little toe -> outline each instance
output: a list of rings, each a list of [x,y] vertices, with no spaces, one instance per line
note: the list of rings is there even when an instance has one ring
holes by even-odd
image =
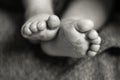
[[[55,29],[59,27],[60,23],[60,19],[55,15],[51,15],[48,19],[47,24],[48,24],[48,28],[51,29]]]
[[[97,34],[96,30],[90,30],[87,34],[88,39],[93,40],[98,38],[98,32]]]
[[[97,44],[99,45],[101,42],[101,38],[99,37],[90,41],[92,42],[90,43]]]
[[[32,34],[31,29],[30,31],[29,27],[31,24],[32,23],[27,23],[25,24],[24,24],[21,30],[21,34],[25,37],[26,36],[28,36]]]
[[[37,20],[36,22],[34,22],[30,25],[29,29],[30,27],[31,32],[35,33],[38,32],[37,24]]]
[[[91,44],[90,50],[97,52],[99,51],[100,47],[100,45],[94,44],[92,46]]]
[[[39,22],[37,23],[37,27],[39,31],[43,31],[46,27],[46,22],[44,21]]]
[[[89,51],[88,52],[88,56],[94,57],[97,53],[97,52],[91,50]]]
[[[94,23],[90,20],[77,20],[77,22],[76,29],[81,32],[86,32],[92,29],[93,29],[94,25]]]

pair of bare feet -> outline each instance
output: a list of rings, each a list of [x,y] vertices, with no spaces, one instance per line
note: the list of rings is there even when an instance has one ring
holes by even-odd
[[[95,56],[100,48],[101,39],[96,31],[95,29],[94,31],[94,26],[93,22],[89,20],[73,19],[65,19],[61,21],[60,20],[56,15],[41,14],[33,17],[28,20],[27,21],[23,26],[21,30],[22,36],[33,42],[37,42],[40,43],[41,41],[41,46],[43,46],[43,49],[47,54],[55,56],[63,56],[72,57],[81,58],[79,57],[84,56],[88,55],[91,56]],[[57,34],[58,32],[58,36]]]

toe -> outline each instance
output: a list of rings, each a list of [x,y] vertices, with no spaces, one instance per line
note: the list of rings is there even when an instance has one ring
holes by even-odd
[[[100,45],[94,44],[92,45],[91,45],[90,49],[93,51],[98,52],[100,48]]]
[[[88,52],[88,56],[91,56],[92,57],[96,55],[98,53],[96,52],[91,50],[89,51]]]
[[[30,26],[30,28],[31,32],[35,33],[38,32],[37,25],[37,21],[33,22]]]
[[[23,36],[30,35],[32,34],[31,29],[30,31],[29,27],[31,24],[32,23],[28,23],[24,25],[23,26],[21,30],[21,32]]]
[[[53,15],[51,16],[50,16],[47,22],[48,24],[48,28],[51,29],[57,29],[55,28],[59,27],[60,23],[60,20],[57,16]]]
[[[90,20],[78,20],[77,22],[76,29],[81,32],[86,32],[92,29],[93,29],[94,25],[92,21]]]
[[[40,21],[42,22],[38,22],[37,27],[39,31],[43,31],[46,27],[46,22],[44,21]]]
[[[97,34],[96,30],[90,30],[87,34],[88,39],[93,40],[98,38],[98,32]]]
[[[97,39],[91,40],[91,43],[95,44],[99,44],[98,45],[101,43],[101,38],[99,36]]]

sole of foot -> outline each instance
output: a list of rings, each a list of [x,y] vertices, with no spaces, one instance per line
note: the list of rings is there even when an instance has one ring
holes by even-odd
[[[75,57],[79,58],[79,57],[83,56],[83,57],[87,55],[88,56],[95,56],[100,48],[101,39],[96,30],[94,30],[94,25],[92,21],[90,20],[65,20],[67,21],[63,21],[62,28],[62,29],[64,33],[64,35],[66,39],[69,43],[70,44],[73,46],[71,48],[73,49],[69,49],[67,50],[71,50],[75,52],[69,53],[64,54],[67,55],[69,57]]]

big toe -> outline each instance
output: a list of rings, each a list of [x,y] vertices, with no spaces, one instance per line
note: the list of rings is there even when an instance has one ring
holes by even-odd
[[[48,28],[51,29],[55,29],[59,27],[60,23],[60,19],[55,15],[51,15],[48,19],[47,24],[48,24]]]
[[[89,20],[77,20],[76,27],[77,30],[81,32],[86,32],[92,29],[93,29],[94,25],[93,21]]]

